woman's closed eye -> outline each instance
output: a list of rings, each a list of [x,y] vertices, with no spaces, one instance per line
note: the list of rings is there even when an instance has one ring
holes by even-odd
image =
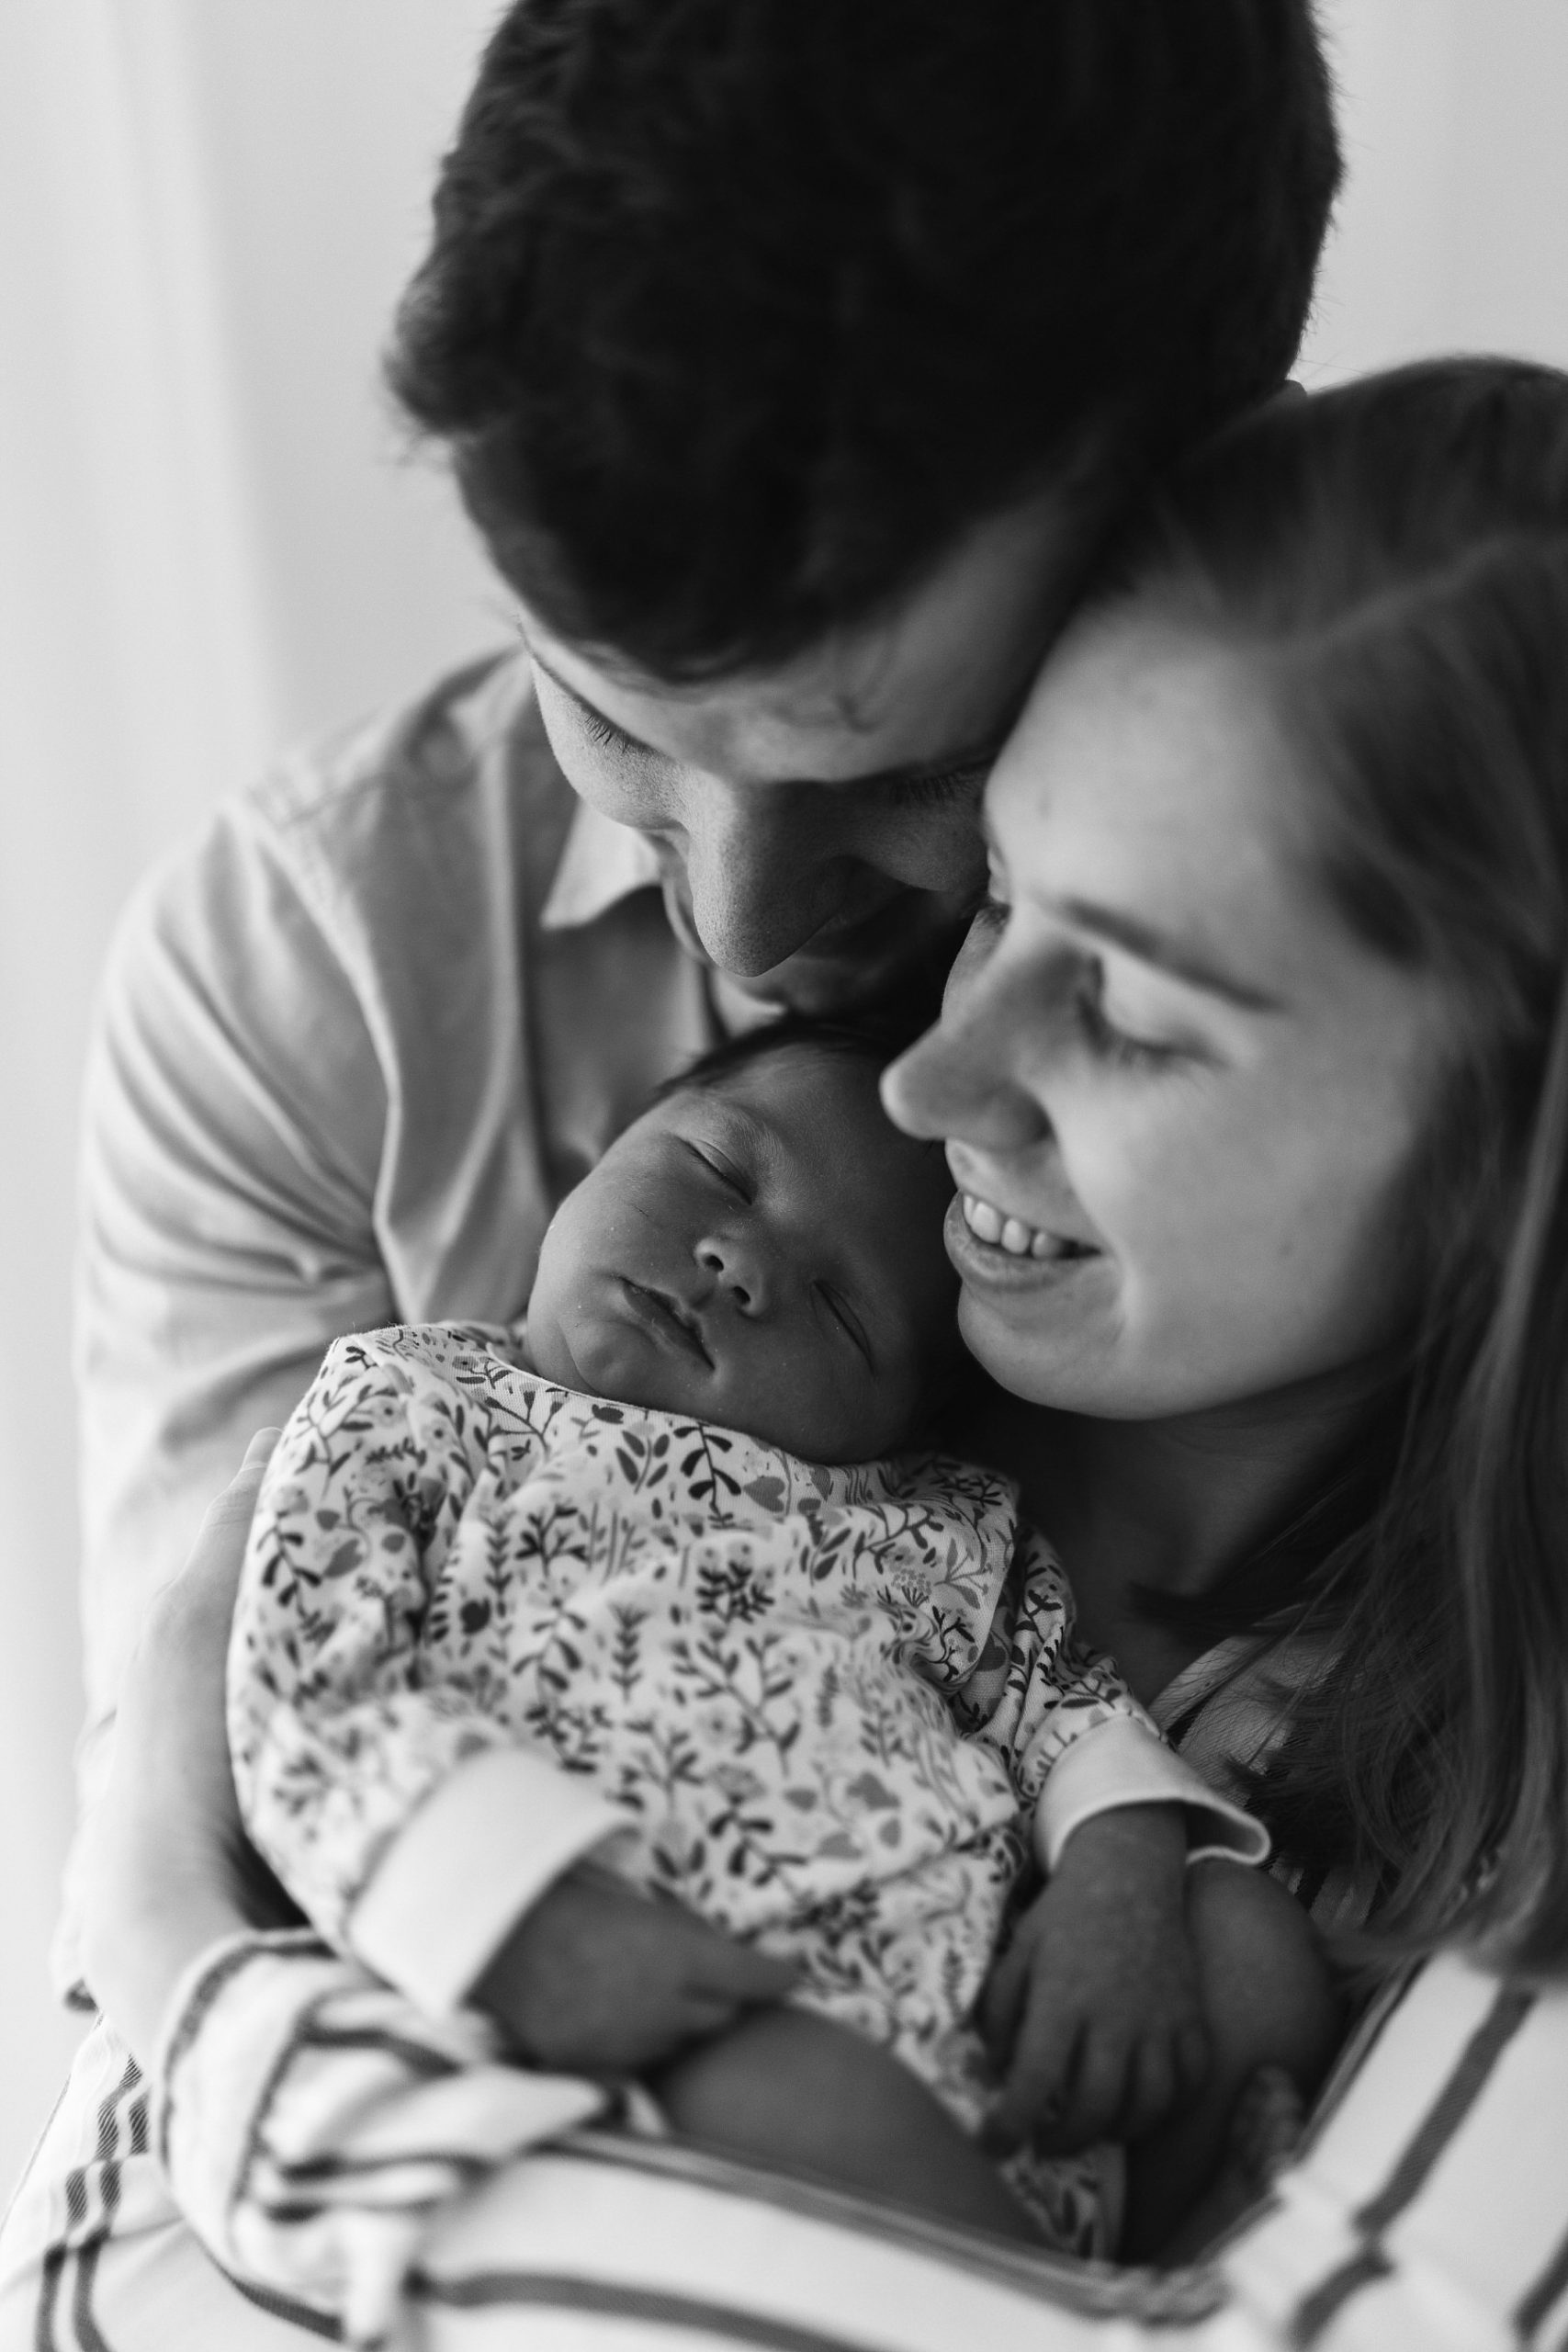
[[[1092,956],[1082,961],[1069,998],[1072,1014],[1080,1035],[1093,1055],[1101,1061],[1119,1068],[1149,1070],[1167,1069],[1187,1057],[1183,1047],[1169,1042],[1141,1036],[1118,1024],[1108,1012],[1104,1001],[1105,980],[1104,966]]]

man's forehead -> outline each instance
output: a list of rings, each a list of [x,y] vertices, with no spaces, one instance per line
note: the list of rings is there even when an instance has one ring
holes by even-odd
[[[1020,707],[1063,608],[1063,537],[1055,503],[1039,495],[978,528],[891,612],[838,633],[776,666],[692,684],[658,681],[600,652],[569,646],[525,615],[525,633],[540,668],[589,710],[653,753],[744,783],[810,782],[860,786],[988,758]]]

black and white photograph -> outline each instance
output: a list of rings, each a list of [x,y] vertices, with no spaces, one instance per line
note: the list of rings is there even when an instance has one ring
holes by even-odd
[[[1568,5],[1516,0],[0,0],[0,2352],[1568,2352]]]

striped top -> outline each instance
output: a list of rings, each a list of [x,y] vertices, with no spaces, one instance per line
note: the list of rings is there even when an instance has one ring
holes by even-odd
[[[1366,2018],[1318,2107],[1306,2144],[1269,2197],[1202,2265],[1160,2276],[1064,2264],[807,2183],[720,2161],[640,2133],[595,2087],[500,2066],[477,2018],[435,2023],[300,1933],[240,1938],[203,1956],[177,1998],[149,2120],[145,2086],[100,2027],[0,2238],[0,2352],[94,2352],[154,2345],[166,2352],[287,2352],[313,2339],[457,2352],[1560,2352],[1568,2342],[1568,1989],[1529,1990],[1440,1957],[1384,1995]],[[169,2183],[227,2280],[216,2273],[170,2202]]]
[[[1162,2280],[1085,2273],[614,2132],[597,2131],[529,2162],[425,2235],[423,2211],[412,2247],[412,2295],[449,2315],[451,2343],[464,2343],[464,2314],[557,2306],[657,2318],[665,2310],[709,2343],[946,2347],[962,2341],[1024,2348],[1138,2343],[1139,2332],[1207,2346],[1373,2346],[1393,2352],[1568,2341],[1568,1995],[1502,1986],[1451,1960],[1428,1967],[1371,2015],[1321,2105],[1309,2144],[1259,2211],[1207,2267]],[[511,2105],[520,2138],[534,2102],[560,2109],[582,2089],[488,2067],[454,2078],[430,2027],[389,2012],[387,1997],[323,1958],[283,1959],[244,1943],[207,1963],[170,2041],[159,2126],[172,2176],[219,2259],[287,2287],[319,2290],[327,2248],[376,2324],[396,2264],[384,2262],[374,2283],[355,2262],[344,2227],[373,2187],[383,2211],[399,2163],[412,2166],[392,2203],[428,2192],[457,2098]],[[381,2098],[335,2076],[333,2047],[349,2033],[384,2075]],[[555,2220],[522,2228],[540,2199]],[[701,2217],[740,2199],[755,2211]],[[737,2240],[766,2245],[760,2263]]]

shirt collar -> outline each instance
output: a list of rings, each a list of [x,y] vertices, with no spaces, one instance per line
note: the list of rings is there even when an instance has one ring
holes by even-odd
[[[586,926],[636,891],[660,883],[660,869],[655,846],[644,834],[613,820],[585,801],[579,800],[540,919],[544,932],[561,931]]]

